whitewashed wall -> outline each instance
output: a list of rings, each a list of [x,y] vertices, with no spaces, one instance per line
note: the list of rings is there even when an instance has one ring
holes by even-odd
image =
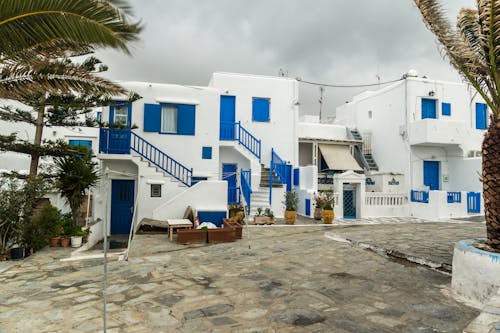
[[[314,202],[313,198],[315,193],[318,194],[318,185],[317,181],[318,173],[316,166],[310,165],[310,166],[299,167],[299,186],[294,186],[294,190],[298,193],[298,205],[297,214],[304,216],[313,217],[314,211]],[[305,204],[307,198],[311,201],[310,214],[306,216],[306,208]]]
[[[287,78],[217,72],[212,75],[209,86],[216,88],[220,91],[221,95],[229,95],[236,96],[236,121],[241,121],[242,126],[248,130],[257,138],[262,140],[262,162],[268,167],[272,148],[285,160],[297,166],[298,160],[298,146],[296,125],[298,118],[298,82],[294,79]],[[253,97],[270,98],[270,122],[252,122],[252,101]]]

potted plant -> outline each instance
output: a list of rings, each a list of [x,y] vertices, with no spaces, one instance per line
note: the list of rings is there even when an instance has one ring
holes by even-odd
[[[254,217],[254,223],[259,225],[266,224],[273,224],[274,222],[274,215],[270,208],[266,208],[263,212],[263,209],[259,207],[258,209],[257,207],[257,213]]]
[[[297,209],[298,197],[296,192],[292,190],[293,191],[286,192],[285,195],[285,199],[283,203],[285,204],[285,220],[286,224],[294,224],[297,216]]]
[[[245,217],[244,206],[241,204],[230,204],[229,207],[229,217],[235,217],[238,222],[238,223],[243,224],[243,221]]]
[[[314,215],[315,216],[313,216],[315,220],[321,220],[322,218],[322,214],[323,208],[325,204],[325,198],[324,194],[320,192],[319,194],[314,193],[313,198],[315,206]]]
[[[328,191],[324,193],[324,197],[325,199],[323,209],[323,220],[325,224],[330,224],[333,222],[334,216],[334,194],[332,191]]]
[[[64,214],[62,218],[62,230],[61,237],[60,241],[61,247],[68,247],[70,244],[71,237],[74,233],[77,228],[74,226],[71,214]]]
[[[83,238],[86,234],[86,231],[80,229],[79,231],[76,227],[73,233],[72,232],[71,241],[71,246],[75,248],[77,248],[81,246],[82,244]]]

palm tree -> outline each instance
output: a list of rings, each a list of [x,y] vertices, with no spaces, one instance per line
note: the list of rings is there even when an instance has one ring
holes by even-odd
[[[20,100],[27,100],[37,94],[41,96],[37,102],[37,118],[34,144],[40,147],[42,135],[45,106],[45,93],[60,94],[83,92],[90,94],[100,94],[115,95],[125,93],[122,88],[108,80],[99,77],[79,66],[67,61],[69,57],[90,53],[100,47],[111,47],[129,53],[128,43],[138,39],[138,35],[142,28],[140,22],[130,23],[129,18],[131,11],[125,1],[119,0],[2,0],[0,4],[0,98]],[[36,175],[38,167],[39,155],[34,151],[30,167],[30,175]]]
[[[414,0],[423,17],[425,24],[436,36],[451,64],[457,69],[464,79],[472,85],[486,102],[491,110],[490,123],[485,135],[482,147],[482,179],[485,215],[487,230],[487,242],[494,250],[500,250],[500,119],[499,115],[500,105],[500,1],[494,0],[478,0],[475,9],[467,8],[461,8],[457,18],[456,30],[445,17],[444,10],[437,0]]]
[[[56,180],[57,178],[56,185],[63,197],[65,197],[70,206],[73,219],[75,225],[82,225],[78,211],[82,204],[85,191],[87,190],[96,184],[99,178],[98,172],[96,169],[96,163],[92,161],[89,155],[85,156],[70,156],[56,159]]]

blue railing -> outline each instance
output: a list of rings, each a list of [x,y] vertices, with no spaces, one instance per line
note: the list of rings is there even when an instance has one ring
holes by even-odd
[[[252,189],[251,186],[251,170],[249,169],[247,170],[241,169],[241,178],[240,182],[243,196],[245,200],[247,207],[247,214],[250,214],[251,200]]]
[[[261,140],[256,138],[247,130],[242,126],[240,122],[228,122],[220,121],[220,140],[230,140],[239,141],[237,142],[246,148],[246,149],[260,160],[261,156]]]
[[[241,188],[239,187],[228,187],[228,204],[240,204],[241,202]]]
[[[130,150],[131,130],[129,129],[100,128],[99,145],[99,153],[112,154],[130,154]]]
[[[169,156],[153,145],[136,134],[132,132],[131,148],[141,156],[163,171],[187,186],[191,186],[191,179],[193,170],[186,167]]]
[[[275,151],[273,147],[271,152],[270,169],[270,180],[269,203],[272,204],[272,187],[274,175],[277,175],[279,180],[276,183],[282,184],[287,183],[287,164]]]
[[[411,193],[410,198],[411,202],[415,202],[428,203],[429,201],[429,192],[425,191],[421,191],[411,190]]]
[[[480,207],[481,193],[477,192],[468,192],[467,195],[467,212],[470,213],[480,213]]]
[[[461,192],[447,192],[447,202],[450,203],[460,203],[461,201]]]

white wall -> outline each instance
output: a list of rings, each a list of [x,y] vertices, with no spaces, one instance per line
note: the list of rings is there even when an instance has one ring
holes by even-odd
[[[317,167],[312,165],[299,168],[299,186],[294,186],[294,190],[298,193],[298,206],[297,213],[304,216],[313,217],[314,211],[314,202],[313,197],[315,193],[318,193],[318,185],[317,181],[318,175]],[[308,198],[311,202],[310,214],[306,216],[306,212],[305,201]]]
[[[446,218],[463,217],[468,216],[467,209],[467,192],[461,192],[461,203],[447,203],[447,191],[429,191],[429,203],[410,202],[410,212],[411,216],[428,219],[441,218]]]
[[[188,168],[192,168],[195,176],[217,177],[218,169],[219,115],[219,92],[212,88],[141,82],[121,82],[122,86],[139,94],[142,98],[132,103],[132,116],[131,123],[139,127],[133,131]],[[161,102],[166,103],[196,104],[195,136],[187,135],[163,134],[149,132],[144,132],[144,104],[157,104]],[[202,146],[212,146],[212,159],[202,159]],[[102,118],[104,122],[109,122],[109,106],[102,110]]]
[[[449,169],[450,191],[467,191],[482,192],[482,184],[480,180],[482,168],[482,158],[449,158],[450,169]]]
[[[219,90],[222,95],[229,95],[236,96],[236,121],[241,121],[241,125],[247,129],[254,136],[262,141],[262,162],[268,167],[272,148],[276,150],[277,154],[286,161],[290,161],[295,166],[298,162],[298,145],[296,129],[296,123],[298,119],[298,82],[294,79],[287,78],[217,72],[213,74],[209,85]],[[270,122],[252,122],[252,101],[253,97],[270,98]]]

